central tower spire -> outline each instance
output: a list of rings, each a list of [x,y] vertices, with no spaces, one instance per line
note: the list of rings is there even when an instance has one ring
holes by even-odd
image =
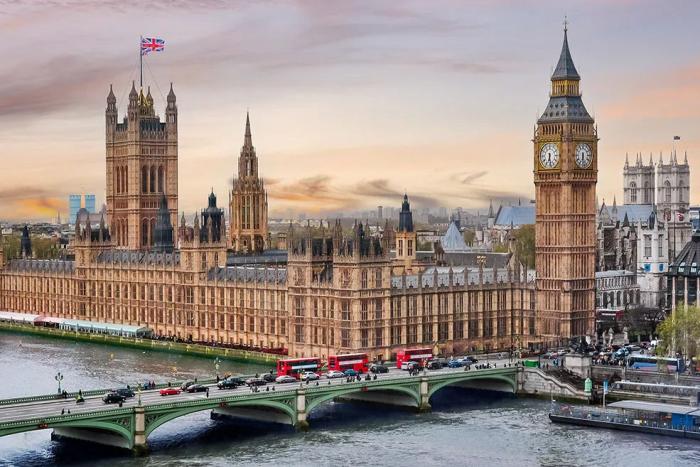
[[[233,188],[231,192],[230,217],[230,233],[231,247],[238,252],[262,251],[268,244],[267,215],[267,197],[262,179],[258,176],[258,160],[252,141],[249,113],[247,111],[246,118],[244,141],[238,161],[238,174],[233,181]]]

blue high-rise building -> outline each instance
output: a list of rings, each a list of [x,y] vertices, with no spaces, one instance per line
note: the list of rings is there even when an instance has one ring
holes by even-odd
[[[79,194],[69,194],[69,217],[68,221],[70,224],[74,224],[76,219],[77,214],[81,207],[81,200],[82,196]]]
[[[95,195],[93,194],[85,194],[84,196],[85,206],[84,206],[87,211],[92,214],[96,212],[95,207]]]

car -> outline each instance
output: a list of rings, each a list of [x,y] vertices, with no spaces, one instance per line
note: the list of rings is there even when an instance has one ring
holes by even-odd
[[[135,396],[135,394],[133,390],[129,388],[120,388],[114,391],[112,391],[124,397],[125,398],[130,398]]]
[[[344,372],[336,370],[330,370],[325,374],[326,378],[330,379],[337,378],[341,378],[346,376]]]
[[[344,376],[349,377],[354,377],[358,376],[358,372],[357,372],[353,369],[348,369],[343,372]]]
[[[414,370],[420,368],[420,366],[418,362],[412,361],[404,361],[401,365],[401,369],[404,370]]]
[[[297,382],[297,379],[292,376],[288,375],[280,375],[275,379],[275,383],[282,384],[293,383]]]
[[[466,365],[469,364],[473,364],[478,363],[478,359],[474,357],[470,356],[465,356],[458,359],[456,359]]]
[[[463,361],[459,360],[452,360],[448,362],[447,367],[450,368],[459,368],[465,366],[465,362],[464,364]]]
[[[432,360],[427,363],[426,368],[430,370],[437,370],[442,369],[443,366],[441,362],[437,360]]]
[[[108,404],[124,402],[126,398],[126,397],[122,395],[117,392],[110,392],[106,394],[105,394],[102,399],[104,403]]]
[[[186,381],[185,383],[184,381],[180,387],[180,389],[184,391],[191,385],[196,384],[194,381]]]
[[[307,371],[302,374],[301,373],[300,379],[303,381],[310,381],[317,380],[320,378],[318,374],[314,372]]]
[[[441,365],[441,367],[446,367],[449,362],[449,360],[445,358],[439,357],[435,358],[434,358],[430,361],[435,361],[440,363]]]
[[[254,378],[248,378],[244,383],[250,387],[255,386],[262,386],[267,385],[267,381],[261,378],[257,378],[253,377]]]
[[[218,389],[235,389],[239,386],[243,384],[243,383],[238,380],[238,378],[227,378],[227,379],[220,381],[217,385]]]
[[[207,386],[206,386],[202,384],[194,384],[187,387],[187,393],[203,392],[207,391]]]
[[[267,373],[262,376],[262,377],[266,382],[270,383],[275,382],[277,375],[272,373]]]
[[[161,389],[159,393],[162,396],[177,395],[181,393],[181,389],[169,387],[170,388],[165,388]]]
[[[387,373],[390,371],[389,370],[388,366],[381,364],[372,364],[369,369],[369,371],[376,374],[383,373]]]

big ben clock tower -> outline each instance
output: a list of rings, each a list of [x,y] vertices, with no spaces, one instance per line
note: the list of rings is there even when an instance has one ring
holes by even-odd
[[[595,319],[595,195],[597,176],[597,130],[582,101],[579,88],[580,78],[570,54],[565,25],[563,45],[557,66],[551,78],[550,98],[543,114],[538,120],[534,138],[534,179],[536,194],[536,235],[535,244],[536,266],[536,309],[538,338],[546,344],[552,345],[567,342],[571,337],[593,335]]]

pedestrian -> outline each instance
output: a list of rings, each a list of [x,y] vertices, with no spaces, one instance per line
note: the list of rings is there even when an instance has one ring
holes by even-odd
[[[274,385],[272,388],[272,391],[275,391],[276,390]]]
[[[268,385],[266,388],[267,393],[268,392],[269,392],[270,389]]]
[[[207,386],[206,391],[206,397],[209,398],[209,389]]]
[[[67,414],[70,414],[71,413],[70,409],[67,409]]]
[[[63,408],[61,412],[61,415],[64,415],[65,413],[65,408]]]
[[[120,400],[119,403],[119,404],[120,409],[123,405],[123,401]]]

